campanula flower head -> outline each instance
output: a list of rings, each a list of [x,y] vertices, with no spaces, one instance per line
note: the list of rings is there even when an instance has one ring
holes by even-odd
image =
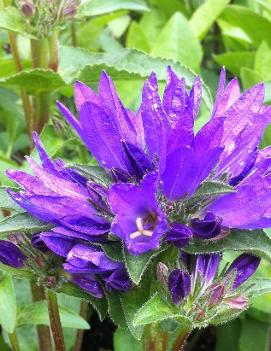
[[[58,103],[59,109],[79,135],[91,153],[116,183],[108,187],[108,201],[113,217],[111,232],[122,240],[129,252],[136,255],[158,248],[163,240],[174,243],[179,247],[185,245],[192,237],[205,240],[210,240],[225,235],[232,228],[248,229],[263,228],[271,226],[271,216],[268,211],[271,161],[269,149],[259,150],[258,147],[265,128],[271,122],[271,108],[263,105],[264,87],[261,83],[241,94],[238,82],[235,78],[226,85],[225,69],[222,69],[216,98],[210,120],[195,134],[194,125],[201,105],[201,80],[197,77],[190,91],[186,91],[185,80],[180,78],[169,67],[168,78],[162,99],[158,93],[158,82],[154,72],[143,86],[141,104],[136,114],[125,108],[118,96],[111,78],[104,72],[101,76],[97,94],[81,82],[75,84],[75,102],[79,116],[79,120],[62,104]]]
[[[222,68],[216,99],[209,121],[196,133],[194,127],[201,105],[201,80],[197,76],[191,89],[187,91],[185,80],[177,76],[169,66],[167,83],[162,97],[159,96],[157,76],[153,72],[143,86],[141,103],[136,113],[125,107],[118,96],[112,80],[104,71],[101,76],[97,93],[81,82],[75,82],[75,102],[78,118],[61,103],[57,103],[59,110],[74,129],[98,164],[95,175],[89,169],[93,166],[83,165],[67,166],[63,160],[50,160],[37,134],[32,135],[40,157],[40,163],[32,157],[26,157],[33,174],[19,170],[8,170],[7,175],[21,188],[8,190],[10,197],[27,212],[47,225],[48,229],[32,238],[32,245],[42,252],[49,251],[57,257],[66,278],[96,297],[102,297],[105,291],[125,291],[132,287],[127,269],[127,261],[119,257],[142,255],[175,246],[182,248],[191,241],[214,241],[231,234],[232,229],[255,229],[271,227],[271,213],[269,209],[271,181],[271,148],[259,150],[259,144],[264,131],[271,120],[271,107],[263,106],[264,88],[261,83],[241,94],[237,80],[233,79],[226,86],[226,73]],[[170,291],[175,291],[173,298],[174,304],[186,298],[199,285],[202,293],[212,285],[220,259],[219,255],[198,257],[195,271],[174,270],[169,278]],[[243,258],[232,266],[227,277],[235,277],[233,289],[238,287],[248,275],[248,269]],[[118,243],[120,248],[117,258],[109,257],[103,246]],[[224,288],[219,285],[212,287],[214,301],[221,295]],[[252,272],[256,268],[252,260],[250,267]]]

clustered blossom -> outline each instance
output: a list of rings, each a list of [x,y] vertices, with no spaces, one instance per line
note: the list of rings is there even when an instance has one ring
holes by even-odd
[[[185,309],[191,307],[191,305],[185,306],[189,298],[193,301],[197,301],[198,308],[192,307],[195,312],[195,318],[198,320],[206,317],[208,313],[212,312],[212,308],[219,304],[221,308],[223,305],[242,310],[247,306],[247,299],[239,293],[238,288],[255,272],[259,265],[260,259],[252,255],[247,254],[243,254],[236,258],[223,274],[218,275],[218,270],[221,259],[221,254],[204,254],[195,256],[191,256],[187,254],[182,254],[180,258],[180,268],[175,269],[170,272],[164,269],[162,281],[168,283],[168,290],[171,296],[173,303]],[[158,278],[161,278],[161,274],[158,273]]]
[[[237,80],[232,79],[226,87],[225,69],[222,69],[218,90],[211,118],[198,132],[194,134],[194,123],[200,108],[201,100],[201,80],[197,77],[190,91],[186,92],[186,83],[168,67],[168,79],[162,100],[159,96],[157,78],[153,72],[144,85],[141,104],[136,114],[124,107],[110,78],[104,71],[100,77],[98,94],[81,82],[75,83],[75,103],[79,116],[78,120],[62,103],[58,102],[58,108],[78,134],[110,182],[101,182],[65,165],[62,160],[51,161],[35,132],[33,138],[41,160],[40,165],[32,157],[26,157],[33,171],[33,176],[23,171],[11,170],[7,172],[9,178],[20,186],[20,191],[8,190],[9,194],[16,203],[33,216],[50,225],[51,229],[36,236],[32,243],[43,250],[45,246],[63,259],[63,266],[69,279],[96,297],[103,297],[103,289],[125,291],[132,286],[123,263],[110,259],[103,250],[103,245],[115,240],[122,241],[126,250],[132,255],[139,255],[158,249],[163,245],[175,244],[180,250],[192,240],[214,240],[229,234],[232,228],[249,229],[271,227],[271,214],[269,210],[271,175],[270,171],[271,159],[270,147],[259,151],[258,146],[265,128],[271,120],[271,108],[263,105],[264,89],[262,83],[241,94]],[[172,300],[176,302],[190,294],[193,288],[194,280],[189,277],[187,272],[178,270],[172,272],[169,278],[170,291],[177,289]],[[223,187],[222,193],[203,192],[205,184]],[[256,269],[256,263],[250,272],[250,264],[244,266],[244,277],[248,278]],[[203,280],[209,286],[214,277],[206,275]],[[236,278],[241,270],[240,265],[235,262]],[[238,279],[231,288],[235,289],[240,284]],[[199,262],[194,274],[200,273]]]

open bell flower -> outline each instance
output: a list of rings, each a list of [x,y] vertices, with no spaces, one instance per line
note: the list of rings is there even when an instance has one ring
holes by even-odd
[[[169,67],[168,78],[162,100],[159,95],[156,75],[152,73],[149,79],[145,82],[142,92],[142,102],[136,114],[125,108],[118,96],[111,78],[103,71],[100,80],[98,94],[79,81],[75,85],[75,102],[79,116],[79,120],[63,105],[59,101],[58,108],[77,132],[91,153],[118,184],[113,184],[109,191],[109,204],[114,217],[111,232],[125,242],[126,248],[133,254],[140,254],[158,247],[164,238],[182,247],[193,237],[206,240],[220,237],[227,228],[253,229],[270,227],[271,223],[271,215],[269,210],[271,153],[269,148],[259,151],[258,147],[265,128],[271,122],[271,108],[263,105],[264,95],[264,85],[259,84],[241,94],[237,79],[233,79],[226,86],[226,71],[222,69],[216,98],[210,120],[195,134],[194,125],[201,103],[201,80],[197,77],[190,91],[186,91],[185,80],[180,78]],[[152,230],[145,228],[145,208],[139,216],[139,196],[146,201],[146,207],[150,197],[159,225],[152,218]],[[227,186],[228,193],[199,195],[206,181],[218,183]],[[152,173],[157,175],[155,186],[139,191]],[[137,198],[134,204],[126,201],[129,196]],[[187,230],[175,229],[178,224],[186,226]]]

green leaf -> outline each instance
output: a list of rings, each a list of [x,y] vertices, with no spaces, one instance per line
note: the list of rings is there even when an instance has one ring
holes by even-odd
[[[75,285],[71,283],[64,283],[58,291],[60,293],[64,293],[64,294],[79,298],[86,301],[86,302],[90,303],[97,312],[101,321],[105,318],[106,314],[107,314],[108,306],[106,299],[100,299],[96,298],[85,292],[81,289]]]
[[[241,333],[239,343],[239,351],[263,351],[267,350],[266,346],[266,342],[268,334],[268,323],[262,323],[248,316],[241,321],[242,324],[241,329]]]
[[[269,47],[266,42],[262,42],[258,49],[256,53],[255,60],[255,67],[254,67],[258,74],[261,75],[263,80],[268,81],[266,80],[271,80],[271,73],[270,69],[271,65],[271,51]]]
[[[94,166],[75,164],[71,164],[70,167],[75,169],[76,170],[83,176],[86,178],[95,182],[101,183],[104,185],[108,186],[112,181],[104,169],[98,166]]]
[[[145,1],[141,0],[102,0],[104,1],[96,0],[89,0],[84,2],[83,2],[78,11],[77,17],[81,18],[84,17],[88,17],[102,15],[116,11],[125,10],[137,11],[141,12],[149,10]]]
[[[254,279],[247,282],[249,283],[245,284],[250,286],[249,287],[247,290],[244,285],[244,287],[246,296],[253,297],[255,297],[263,295],[269,293],[271,293],[271,279]]]
[[[121,302],[128,327],[133,337],[140,341],[143,333],[144,327],[142,326],[134,327],[133,320],[136,313],[144,304],[149,299],[150,295],[150,289],[151,281],[147,276],[142,282],[140,287],[133,288],[124,294],[121,298]]]
[[[33,38],[35,37],[30,33],[29,32],[28,28],[29,28],[26,24],[22,15],[18,9],[12,6],[8,6],[0,11],[0,28],[6,30],[15,32],[19,34]]]
[[[16,277],[21,278],[33,279],[34,278],[34,274],[30,270],[19,268],[21,269],[17,269],[3,264],[0,264],[0,270],[1,270]]]
[[[147,324],[160,322],[160,321],[173,318],[173,319],[182,318],[178,313],[176,308],[164,302],[161,298],[157,292],[156,294],[149,299],[136,313],[132,322],[136,326],[146,325]],[[183,323],[191,323],[190,320],[184,317]]]
[[[203,53],[199,42],[193,33],[189,25],[188,21],[182,13],[176,12],[170,19],[162,30],[154,44],[151,50],[152,55],[168,59],[179,62],[192,68],[193,70],[198,71],[202,59]]]
[[[166,69],[168,65],[171,65],[174,71],[180,76],[185,78],[188,86],[192,86],[195,77],[195,73],[185,66],[168,59],[156,58],[135,50],[129,49],[123,49],[113,53],[90,53],[82,49],[69,47],[62,47],[61,50],[59,72],[65,81],[72,81],[77,78],[90,85],[96,87],[102,70],[105,69],[115,82],[125,80],[133,81],[136,80],[143,81],[148,78],[152,71],[155,71],[159,82],[164,82],[168,79]],[[212,97],[207,87],[204,83],[202,93],[203,99],[208,109],[212,109]]]
[[[66,83],[61,77],[58,73],[51,71],[53,70],[41,69],[37,68],[35,69],[31,69],[27,70],[14,74],[10,76],[0,78],[0,84],[10,86],[18,86],[26,90],[30,94],[36,95],[37,93],[54,91],[55,90],[66,85]]]
[[[7,192],[7,187],[4,187],[0,186],[0,208],[21,213],[25,211],[13,201],[10,197]]]
[[[121,303],[121,295],[117,292],[113,293],[107,293],[108,308],[108,312],[109,316],[116,325],[122,328],[127,328],[127,325],[125,317]]]
[[[154,257],[155,257],[167,248],[164,248],[161,250],[150,251],[146,253],[137,256],[129,254],[129,253],[124,247],[123,249],[123,256],[126,268],[128,272],[129,276],[134,283],[134,284],[138,285],[140,282],[142,278],[144,273],[148,267]]]
[[[261,75],[257,72],[254,70],[244,67],[242,69],[241,67],[240,73],[242,84],[244,89],[248,89],[258,83],[263,81],[263,79]]]
[[[200,6],[196,10],[193,14],[189,22],[192,29],[196,37],[200,39],[203,39],[209,29],[215,21],[223,11],[228,4],[229,4],[230,0],[207,0]]]
[[[142,346],[141,342],[140,342],[134,338],[133,337],[129,331],[129,330],[121,328],[118,328],[114,333],[113,341],[114,343],[114,351],[120,351],[129,350],[138,351],[142,351]]]
[[[26,306],[21,309],[18,315],[17,322],[17,326],[30,325],[45,325],[49,326],[50,325],[47,302],[45,301],[39,301]],[[79,315],[74,311],[65,307],[59,306],[61,323],[63,327],[67,328],[84,329],[89,329],[90,327],[87,321],[85,320]]]
[[[101,245],[106,255],[113,260],[118,261],[123,261],[123,255],[122,251],[123,245],[120,241],[110,241],[112,242],[101,244]]]
[[[5,218],[4,219],[0,221],[0,234],[4,234],[20,232],[27,233],[31,234],[47,230],[51,228],[51,225],[46,224],[31,216],[30,214],[26,213],[18,213],[20,214],[15,214]]]
[[[254,254],[263,258],[271,262],[271,239],[261,230],[253,230],[249,231],[243,230],[231,230],[231,234],[223,239],[215,240],[195,240],[185,247],[185,251],[195,254],[202,253],[209,253],[223,251],[240,251]]]
[[[266,41],[268,45],[271,45],[271,37],[269,34],[271,30],[271,22],[264,17],[260,15],[245,7],[236,5],[228,5],[220,17],[218,22],[220,26],[222,25],[223,34],[227,35],[231,37],[240,39],[241,38],[247,42],[252,44],[257,47],[263,42],[261,41]]]
[[[129,48],[140,50],[148,53],[150,50],[150,46],[143,27],[139,24],[137,22],[133,21],[129,28],[126,41],[126,46]]]
[[[3,329],[8,333],[12,333],[16,326],[17,308],[15,292],[13,282],[11,275],[5,274],[0,271],[0,324]]]
[[[197,191],[193,197],[213,196],[230,193],[235,192],[235,189],[229,185],[225,183],[217,181],[204,181]]]
[[[225,66],[229,71],[235,75],[240,75],[241,68],[244,67],[251,69],[253,69],[254,65],[255,56],[255,52],[249,52],[243,51],[245,52],[227,52],[222,54],[214,55],[213,55],[215,62],[216,62],[221,66]]]

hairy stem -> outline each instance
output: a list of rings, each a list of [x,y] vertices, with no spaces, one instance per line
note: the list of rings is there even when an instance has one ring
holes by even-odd
[[[49,314],[51,331],[53,336],[56,351],[65,351],[65,347],[63,333],[62,327],[60,319],[58,304],[57,300],[57,296],[55,292],[51,290],[47,289],[46,292],[46,297],[48,305],[48,310]]]
[[[50,92],[39,92],[34,96],[33,103],[35,119],[35,123],[34,128],[39,132],[41,132],[45,124],[48,122],[50,113]],[[42,38],[37,40],[32,38],[31,42],[32,64],[33,68],[44,68],[42,69],[48,68],[49,62],[49,44],[47,38]]]
[[[52,351],[52,346],[50,329],[49,327],[40,325],[41,326],[37,326],[38,339],[39,345],[39,350],[42,351]],[[38,301],[45,300],[45,292],[43,287],[39,286],[36,285],[35,282],[32,282],[31,285],[32,297],[34,302]]]
[[[75,25],[72,21],[70,28],[71,32],[71,39],[72,45],[73,47],[77,47],[77,41],[76,30]]]
[[[77,333],[76,340],[73,349],[73,351],[80,351],[82,346],[83,338],[84,334],[84,330],[78,330]],[[85,319],[87,320],[88,316],[89,307],[87,302],[85,301],[81,301],[80,310],[80,316]]]
[[[12,351],[20,351],[19,345],[17,337],[15,330],[13,333],[9,334],[9,338],[12,349]]]
[[[24,88],[20,88],[20,93],[22,101],[25,119],[31,146],[32,146],[32,133],[34,129],[34,126],[33,113],[29,97],[26,92]],[[8,36],[12,54],[16,69],[17,72],[21,72],[23,70],[23,66],[21,62],[17,45],[16,33],[10,32],[9,31]]]
[[[57,72],[58,68],[59,58],[59,46],[57,34],[55,32],[48,38],[49,52],[49,62],[48,67],[54,71]]]

